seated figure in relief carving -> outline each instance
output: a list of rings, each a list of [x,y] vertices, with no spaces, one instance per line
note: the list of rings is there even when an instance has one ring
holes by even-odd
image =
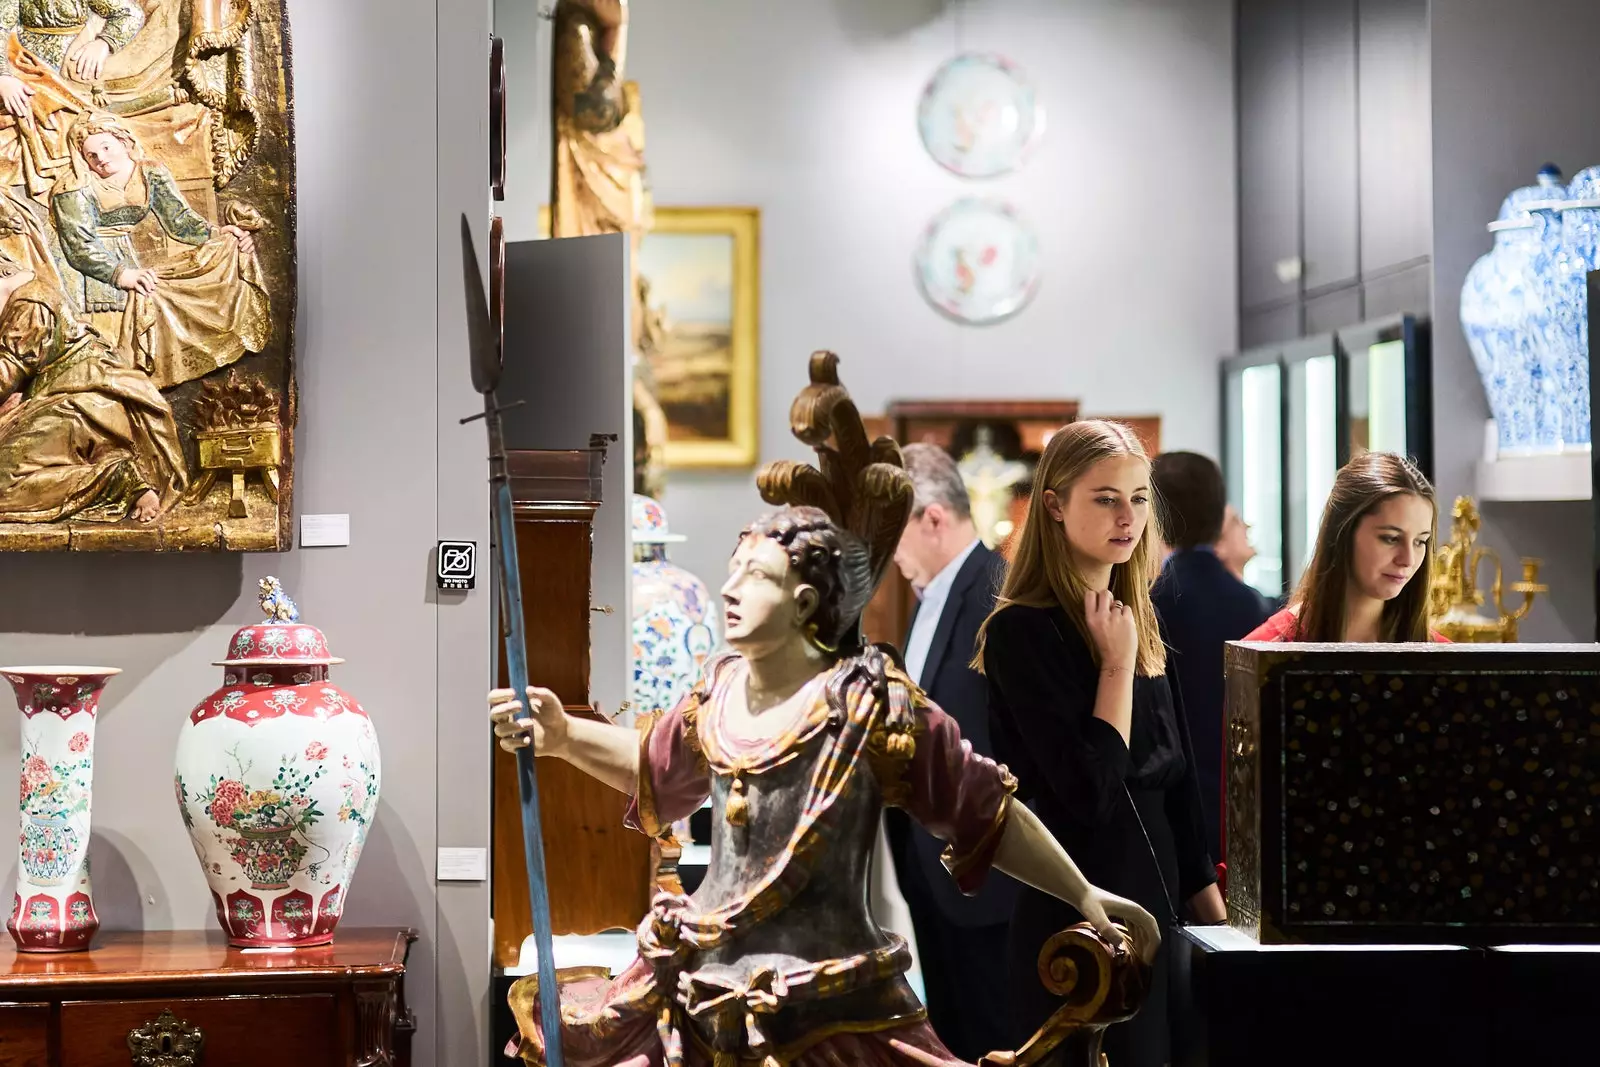
[[[0,0],[0,141],[0,167],[5,185],[26,184],[30,196],[44,193],[65,162],[65,133],[73,120],[89,109],[90,86],[100,82],[112,57],[127,48],[145,24],[145,6],[132,0]]]
[[[1153,918],[1138,905],[1093,887],[1028,808],[1012,801],[1013,776],[963,741],[955,721],[926,699],[900,668],[893,649],[863,644],[859,619],[898,542],[912,504],[911,484],[892,440],[870,444],[830,354],[819,353],[792,415],[796,434],[822,455],[821,470],[786,461],[769,465],[759,480],[763,498],[782,507],[745,530],[738,543],[722,593],[729,653],[708,662],[701,683],[674,709],[637,730],[567,716],[556,694],[530,686],[531,716],[508,689],[490,693],[491,717],[502,747],[562,758],[633,798],[627,822],[652,836],[712,800],[713,844],[708,875],[693,895],[659,894],[638,930],[639,957],[615,978],[584,969],[560,975],[560,991],[539,990],[537,975],[520,980],[509,996],[521,1033],[509,1051],[536,1065],[545,1061],[539,997],[560,995],[564,1062],[575,1067],[624,1064],[952,1065],[961,1062],[940,1043],[904,976],[911,958],[904,938],[877,927],[866,904],[865,879],[884,804],[900,806],[946,843],[945,862],[959,886],[972,893],[992,866],[1069,901],[1117,951],[1124,967],[1138,968],[1108,912],[1130,923],[1133,944],[1148,960],[1161,938]],[[984,1062],[1019,1063],[1007,1052]]]
[[[51,194],[52,213],[65,260],[81,275],[80,301],[85,312],[123,312],[117,346],[163,390],[206,375],[266,346],[271,334],[270,303],[254,248],[253,231],[260,228],[261,218],[244,203],[229,204],[230,223],[214,227],[187,204],[166,167],[145,157],[132,132],[115,116],[100,114],[83,117],[72,129],[69,141],[82,166],[59,180]]]
[[[0,251],[0,522],[53,522],[65,519],[112,522],[128,517],[150,523],[174,503],[187,481],[187,471],[171,407],[146,374],[127,366],[96,332],[76,320],[57,287],[36,279],[34,272]]]

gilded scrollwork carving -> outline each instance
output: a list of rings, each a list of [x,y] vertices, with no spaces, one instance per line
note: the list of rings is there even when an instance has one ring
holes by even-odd
[[[1014,1052],[994,1052],[980,1059],[980,1067],[1090,1067],[1100,1062],[1100,1045],[1105,1028],[1131,1018],[1142,1005],[1149,988],[1151,969],[1139,959],[1130,941],[1114,949],[1087,924],[1081,924],[1053,935],[1042,947],[1037,958],[1038,975],[1045,988],[1063,1002],[1023,1047]]]

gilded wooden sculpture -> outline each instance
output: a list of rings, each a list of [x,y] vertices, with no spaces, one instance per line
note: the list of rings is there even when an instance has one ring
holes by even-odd
[[[558,0],[554,7],[552,120],[553,142],[550,237],[559,238],[621,233],[629,235],[635,377],[632,398],[646,442],[636,451],[643,470],[636,470],[635,491],[659,497],[667,432],[666,417],[655,395],[647,354],[653,342],[647,300],[639,269],[641,238],[653,225],[653,210],[644,161],[644,130],[637,83],[624,81],[628,24],[628,0]]]
[[[290,545],[294,396],[292,354],[294,295],[293,143],[283,0],[0,0],[0,374],[0,550],[277,550]]]

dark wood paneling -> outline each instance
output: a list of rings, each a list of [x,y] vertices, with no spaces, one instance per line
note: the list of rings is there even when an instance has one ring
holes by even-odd
[[[1313,291],[1356,279],[1359,273],[1358,130],[1357,99],[1356,0],[1304,0],[1302,7],[1302,156],[1304,289]],[[1316,333],[1321,328],[1308,322],[1306,331]]]
[[[1361,267],[1366,276],[1431,254],[1431,203],[1430,80],[1427,0],[1361,0],[1358,27],[1360,131]]]
[[[1296,302],[1285,306],[1255,311],[1247,311],[1241,316],[1240,339],[1241,348],[1246,350],[1264,345],[1292,340],[1302,335],[1300,304]]]
[[[1274,0],[1241,0],[1238,11],[1240,299],[1242,308],[1254,308],[1296,296],[1300,287],[1298,279],[1280,280],[1277,263],[1300,255],[1301,178],[1299,168],[1301,134],[1299,45],[1300,23],[1297,5]]]
[[[1423,261],[1405,269],[1370,279],[1364,283],[1364,307],[1366,320],[1375,320],[1398,314],[1410,314],[1425,316],[1430,315],[1432,270],[1430,261]]]
[[[1305,302],[1305,332],[1310,335],[1322,333],[1359,323],[1364,318],[1360,285],[1352,285],[1309,299]]]
[[[1431,246],[1431,123],[1427,0],[1239,0],[1237,24],[1241,347],[1292,339],[1348,319],[1348,297],[1333,295],[1350,283],[1364,283],[1360,310],[1363,322],[1394,311],[1427,314],[1426,277]]]

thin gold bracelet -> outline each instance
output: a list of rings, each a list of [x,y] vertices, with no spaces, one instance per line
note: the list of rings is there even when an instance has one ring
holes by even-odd
[[[1102,675],[1109,675],[1113,676],[1119,673],[1128,673],[1132,674],[1131,668],[1116,666],[1110,667],[1102,667],[1101,670]]]

